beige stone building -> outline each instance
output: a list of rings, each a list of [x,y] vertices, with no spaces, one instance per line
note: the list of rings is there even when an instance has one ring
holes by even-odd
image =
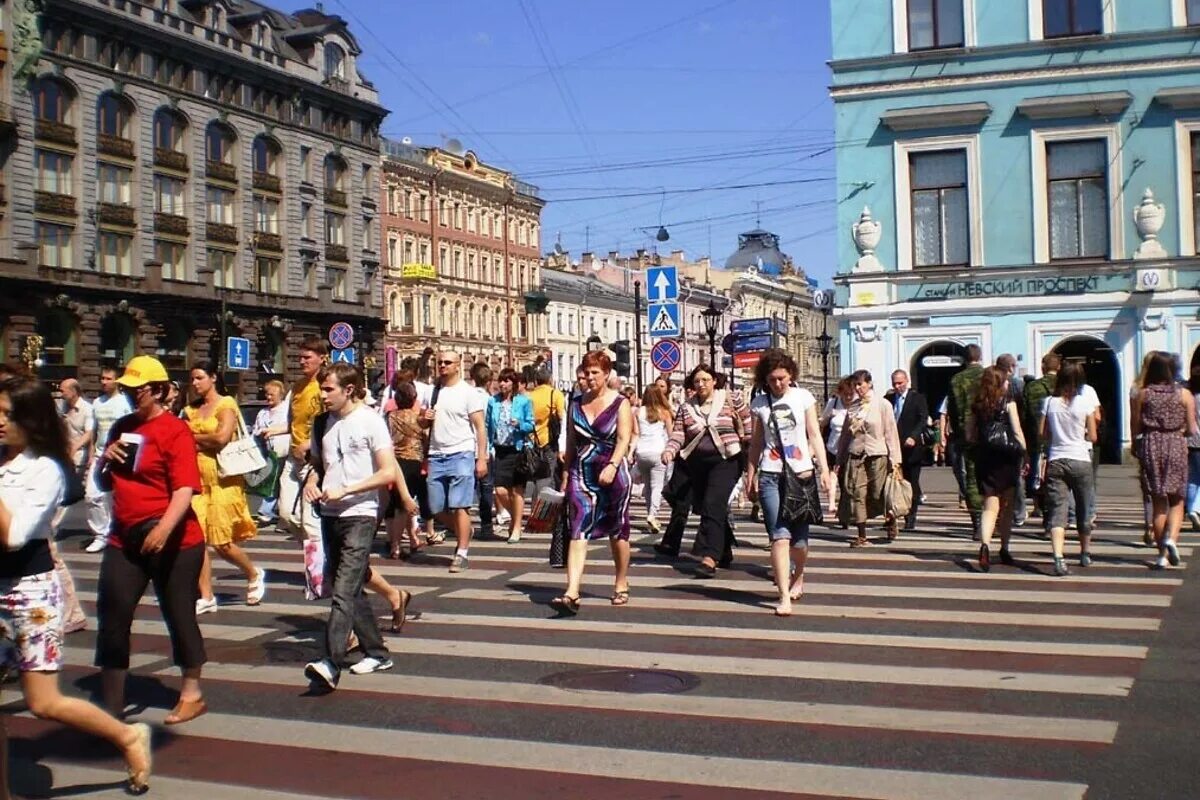
[[[384,284],[388,347],[393,349],[392,359],[419,353],[426,347],[455,347],[470,361],[483,360],[495,366],[528,364],[545,355],[545,315],[526,312],[527,294],[540,285],[540,212],[544,205],[535,187],[516,179],[511,173],[483,164],[473,152],[415,145],[385,140],[383,147],[382,200],[384,212]]]

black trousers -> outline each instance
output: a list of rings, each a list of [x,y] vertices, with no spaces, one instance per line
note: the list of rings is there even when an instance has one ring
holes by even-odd
[[[921,459],[914,459],[910,461],[902,462],[902,476],[912,485],[913,493],[911,508],[906,519],[906,524],[915,524],[921,496],[920,477],[923,465]]]
[[[691,505],[700,514],[700,523],[692,553],[699,557],[720,561],[727,555],[731,555],[732,539],[729,523],[729,498],[740,474],[740,463],[737,457],[726,459],[716,455],[706,457],[693,455],[682,464],[687,471],[691,486]]]
[[[661,544],[677,555],[681,549],[683,536],[689,518],[693,509],[694,499],[691,477],[683,461],[677,460],[671,477],[664,492],[664,499],[667,499],[671,507],[671,514]],[[735,543],[732,527],[726,508],[725,526],[726,530],[726,537],[720,563],[728,564],[732,559],[732,550]],[[736,476],[726,493],[727,499],[736,480]],[[699,554],[699,543],[693,547],[693,554]]]
[[[101,668],[128,669],[130,658],[130,634],[136,608],[148,585],[152,583],[171,639],[174,663],[182,669],[197,668],[207,662],[204,642],[195,614],[195,605],[199,595],[198,581],[204,553],[204,544],[183,549],[171,547],[157,554],[145,555],[133,549],[106,547],[101,563],[97,607],[99,621],[95,665]]]

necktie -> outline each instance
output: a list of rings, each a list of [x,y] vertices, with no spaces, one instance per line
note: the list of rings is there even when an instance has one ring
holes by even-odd
[[[897,422],[901,415],[902,410],[905,399],[905,395],[897,395],[897,401],[894,407],[895,418]]]

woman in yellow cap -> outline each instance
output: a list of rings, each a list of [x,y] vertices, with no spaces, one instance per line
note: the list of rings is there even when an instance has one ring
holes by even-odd
[[[247,605],[258,605],[266,594],[266,576],[264,570],[256,568],[246,553],[237,543],[255,537],[258,527],[251,517],[241,476],[222,477],[218,470],[216,455],[236,434],[239,409],[236,401],[219,390],[217,366],[210,361],[192,367],[190,378],[194,400],[183,412],[196,441],[197,458],[202,480],[202,492],[193,497],[192,504],[204,530],[205,540],[223,559],[242,570],[248,582],[246,600]],[[206,550],[199,583],[200,596],[196,604],[196,614],[214,613],[219,606],[213,592],[211,562]]]

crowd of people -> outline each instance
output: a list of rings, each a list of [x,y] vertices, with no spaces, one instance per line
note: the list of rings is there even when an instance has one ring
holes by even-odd
[[[987,367],[973,344],[941,407],[932,410],[902,369],[890,375],[891,391],[881,395],[865,369],[845,377],[823,407],[799,384],[796,362],[785,350],[763,352],[749,391],[736,391],[719,371],[701,363],[676,387],[660,376],[638,398],[602,350],[585,355],[568,392],[559,391],[544,365],[498,371],[448,350],[404,358],[386,386],[373,395],[357,366],[330,363],[327,342],[312,336],[298,346],[299,378],[289,386],[272,378],[262,389],[266,404],[248,430],[236,400],[224,392],[216,364],[198,363],[182,386],[151,356],[137,356],[121,369],[101,369],[98,396],[89,403],[76,380],[62,381],[57,401],[47,383],[0,367],[0,671],[18,673],[30,712],[108,739],[126,757],[129,791],[145,791],[151,770],[149,728],[123,722],[134,612],[152,582],[181,676],[178,699],[164,723],[183,724],[207,712],[200,676],[207,655],[197,616],[219,612],[210,563],[214,554],[242,572],[247,606],[263,602],[269,578],[242,546],[272,521],[298,541],[308,599],[330,598],[323,656],[304,667],[316,687],[336,690],[350,650],[362,652],[348,671],[361,676],[394,666],[366,590],[388,601],[392,633],[402,631],[412,594],[389,583],[369,562],[378,530],[386,530],[386,556],[401,560],[453,537],[449,573],[468,571],[475,536],[521,542],[530,499],[553,510],[549,564],[565,570],[564,587],[550,604],[566,617],[580,614],[590,541],[607,538],[614,567],[611,606],[632,602],[630,534],[636,522],[660,538],[653,551],[676,560],[690,516],[700,518],[692,548],[694,577],[708,580],[731,565],[737,541],[730,506],[749,499],[769,541],[776,615],[788,616],[802,597],[811,526],[821,523],[850,530],[850,547],[869,547],[868,525],[881,518],[887,542],[917,527],[922,467],[929,461],[952,465],[978,548],[978,571],[989,572],[997,536],[999,561],[1012,565],[1011,535],[1030,513],[1039,514],[1051,545],[1054,575],[1067,575],[1065,540],[1069,526],[1079,533],[1079,567],[1088,567],[1096,509],[1096,446],[1107,415],[1080,366],[1047,354],[1039,377],[1022,380],[1010,355]],[[1157,548],[1156,568],[1180,564],[1177,536],[1185,516],[1200,529],[1200,368],[1181,386],[1176,356],[1148,353],[1129,399],[1130,424],[1145,503],[1144,543]],[[60,695],[63,636],[88,624],[54,539],[66,505],[84,503],[89,553],[99,553],[96,665],[100,670],[103,708]],[[257,442],[262,464],[252,476],[222,456],[247,439]],[[632,520],[631,499],[640,485],[645,519]],[[911,503],[894,499],[900,484],[911,486]]]

